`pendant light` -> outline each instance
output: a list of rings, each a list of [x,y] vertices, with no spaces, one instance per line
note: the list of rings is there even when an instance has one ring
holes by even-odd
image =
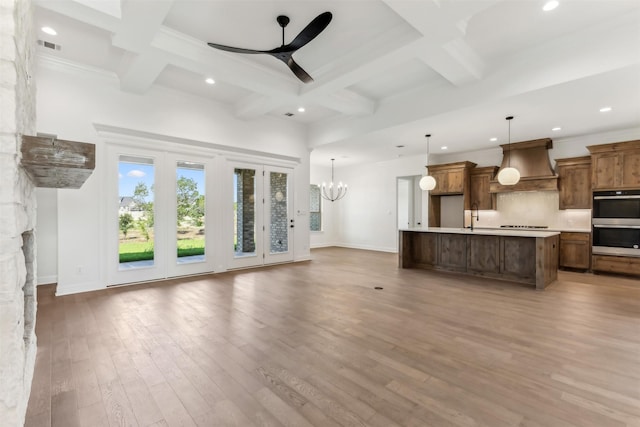
[[[510,126],[511,120],[515,117],[509,116],[505,118],[509,122],[508,131],[508,166],[500,170],[497,177],[498,181],[501,185],[514,185],[518,183],[520,179],[520,174],[518,170],[510,166],[511,151],[510,132]]]
[[[426,136],[427,140],[427,154],[426,161],[427,175],[422,177],[419,183],[420,188],[424,191],[428,191],[432,190],[436,187],[436,183],[435,178],[429,175],[428,174],[429,149],[429,140],[432,134],[428,134],[424,136]]]
[[[323,181],[322,185],[321,196],[326,200],[333,202],[342,198],[346,195],[347,191],[347,185],[341,182],[336,186],[334,186],[334,158],[331,159],[332,164],[331,169],[331,181],[327,190],[327,185]]]

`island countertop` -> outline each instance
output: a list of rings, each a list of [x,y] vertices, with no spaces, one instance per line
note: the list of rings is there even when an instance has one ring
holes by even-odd
[[[416,227],[412,228],[401,229],[400,231],[419,232],[444,233],[449,234],[459,234],[482,235],[504,236],[523,237],[540,237],[544,238],[559,235],[559,231],[516,229],[500,229],[478,228],[474,228],[472,232],[470,228],[457,228],[435,227]]]
[[[431,270],[444,270],[466,274],[530,284],[541,290],[557,279],[560,231],[549,231],[509,229],[476,229],[432,227],[420,227],[400,230],[399,263],[400,268],[417,268]]]

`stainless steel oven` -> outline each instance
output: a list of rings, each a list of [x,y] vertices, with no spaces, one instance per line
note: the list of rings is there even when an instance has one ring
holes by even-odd
[[[640,190],[621,190],[619,191],[601,191],[593,193],[593,217],[592,221],[593,241],[592,254],[627,256],[633,256],[640,257]]]
[[[621,190],[617,191],[598,191],[593,193],[593,215],[594,223],[597,219],[600,225],[606,223],[617,224],[625,223],[632,224],[640,224],[640,190]]]

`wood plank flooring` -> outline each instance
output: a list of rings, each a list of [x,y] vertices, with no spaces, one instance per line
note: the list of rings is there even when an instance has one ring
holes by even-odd
[[[385,426],[482,426],[609,427],[640,426],[640,280],[560,271],[559,281],[542,292],[523,285],[437,272],[397,269],[397,255],[338,248],[312,250],[313,261],[140,285],[54,298],[52,286],[39,287],[37,323],[38,353],[26,426]]]

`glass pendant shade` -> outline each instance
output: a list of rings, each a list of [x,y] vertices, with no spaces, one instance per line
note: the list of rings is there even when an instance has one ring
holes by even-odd
[[[419,187],[424,191],[428,191],[433,190],[436,186],[436,182],[435,178],[429,175],[427,170],[427,175],[422,177],[419,182]],[[426,166],[428,169],[429,159],[429,141],[431,134],[424,135],[427,139],[427,147]]]
[[[424,191],[428,191],[433,190],[436,186],[436,181],[433,176],[428,175],[424,176],[420,179],[419,184],[420,188]]]
[[[500,170],[497,176],[498,182],[502,185],[514,185],[518,183],[520,179],[520,173],[517,169],[510,166],[511,154],[510,129],[511,120],[515,117],[509,116],[505,118],[508,122],[508,148],[509,146],[508,154],[509,154],[507,167]]]
[[[515,168],[511,167],[508,167],[503,169],[499,172],[497,177],[498,181],[502,185],[514,185],[518,183],[520,179],[520,175],[519,171]]]

